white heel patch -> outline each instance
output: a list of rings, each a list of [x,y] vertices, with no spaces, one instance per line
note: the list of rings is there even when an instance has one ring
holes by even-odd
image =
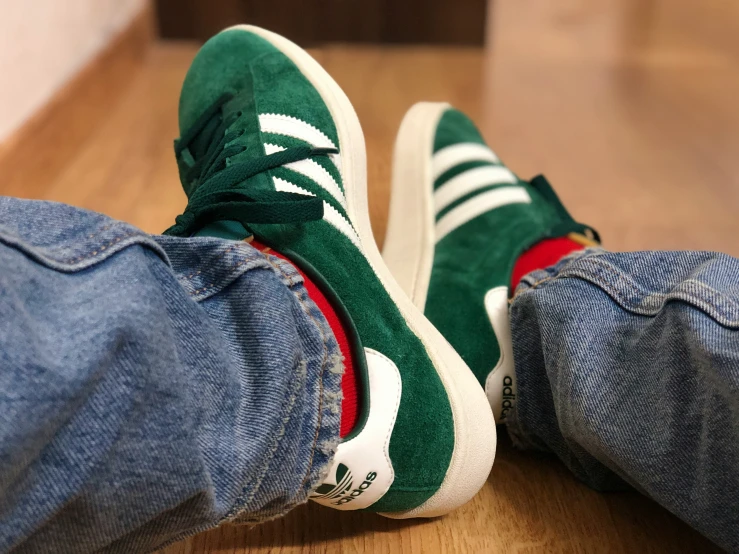
[[[312,500],[329,507],[342,510],[353,510],[365,508],[379,500],[389,489],[394,479],[394,471],[389,455],[389,443],[397,415],[402,391],[402,383],[398,368],[389,358],[374,350],[365,347],[368,374],[370,403],[368,418],[360,432],[348,441],[339,444],[326,480],[317,489],[311,496]]]
[[[503,423],[515,403],[516,395],[516,381],[508,307],[508,287],[501,286],[490,290],[486,293],[484,301],[486,310],[498,343],[500,351],[500,355],[497,363],[486,379],[485,390],[497,424]]]

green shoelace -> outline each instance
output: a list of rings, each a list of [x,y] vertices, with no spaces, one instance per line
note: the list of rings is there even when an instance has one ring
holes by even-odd
[[[323,217],[323,201],[313,196],[287,192],[271,191],[247,192],[247,180],[263,172],[312,157],[338,153],[336,149],[301,146],[227,165],[227,159],[245,151],[246,147],[239,145],[227,145],[243,134],[243,131],[228,131],[229,127],[242,115],[238,112],[227,118],[221,118],[221,107],[234,97],[230,94],[224,94],[210,106],[175,144],[175,153],[179,161],[185,151],[195,142],[207,146],[192,166],[181,176],[188,195],[188,203],[183,213],[175,219],[175,224],[165,231],[166,235],[189,237],[205,225],[218,221],[238,221],[248,230],[250,224],[298,223],[319,220]]]

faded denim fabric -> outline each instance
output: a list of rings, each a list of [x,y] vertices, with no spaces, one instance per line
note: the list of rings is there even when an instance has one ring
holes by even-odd
[[[508,419],[508,430],[517,445],[555,453],[577,477],[598,490],[619,490],[631,486],[646,494],[724,548],[739,551],[739,259],[712,252],[651,252],[611,253],[592,248],[566,258],[551,268],[529,274],[518,288],[510,310],[517,383],[517,404]]]
[[[323,316],[308,297],[298,272],[289,264],[261,253],[247,244],[216,239],[151,236],[131,226],[91,212],[56,203],[0,198],[0,552],[148,552],[185,536],[229,520],[256,522],[278,516],[303,501],[320,481],[336,446],[339,427],[341,360],[339,348]]]

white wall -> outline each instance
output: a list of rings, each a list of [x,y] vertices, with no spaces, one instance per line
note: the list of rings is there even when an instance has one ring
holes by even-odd
[[[132,20],[144,7],[147,0],[0,0],[0,141],[5,139],[49,100],[57,90],[72,78]]]

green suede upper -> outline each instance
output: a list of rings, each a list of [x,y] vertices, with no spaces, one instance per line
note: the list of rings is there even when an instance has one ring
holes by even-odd
[[[491,289],[501,286],[508,287],[515,262],[522,252],[543,238],[559,236],[584,228],[572,220],[542,178],[528,183],[517,178],[517,183],[489,184],[457,199],[437,214],[437,221],[456,207],[487,191],[502,187],[523,187],[531,198],[531,203],[512,203],[495,208],[464,223],[443,237],[436,245],[425,310],[425,314],[463,358],[483,386],[488,375],[495,366],[500,356],[500,349],[484,304],[485,295]],[[434,144],[434,154],[446,147],[463,143],[486,144],[470,118],[455,109],[448,109],[443,115],[437,128]],[[499,162],[474,161],[459,164],[440,175],[433,184],[435,190],[454,177],[476,167],[503,165]]]
[[[454,446],[452,413],[445,390],[420,340],[413,334],[362,253],[346,235],[324,220],[286,224],[249,224],[257,238],[301,264],[309,264],[312,273],[331,288],[353,322],[363,346],[378,350],[396,363],[402,377],[402,393],[399,410],[389,447],[395,478],[390,490],[371,507],[372,511],[394,512],[416,508],[438,490],[448,469]],[[223,117],[233,113],[242,114],[230,129],[243,129],[245,133],[232,142],[246,147],[245,151],[227,160],[227,165],[246,159],[265,155],[265,144],[288,148],[305,144],[302,140],[280,134],[262,133],[258,115],[275,114],[296,117],[320,130],[341,150],[334,121],[320,95],[292,62],[269,42],[250,32],[234,29],[215,36],[202,47],[187,74],[180,98],[180,129],[183,134],[224,91],[237,95],[223,108]],[[292,169],[281,167],[254,176],[247,181],[250,191],[273,191],[278,180],[284,180],[319,197],[332,207],[351,225],[342,204],[311,179]],[[223,222],[209,225],[197,233],[241,240],[249,234],[239,222]],[[343,191],[340,171],[327,155],[311,158],[329,173]],[[183,177],[197,156],[189,151],[178,160]],[[198,183],[182,182],[188,196]]]

